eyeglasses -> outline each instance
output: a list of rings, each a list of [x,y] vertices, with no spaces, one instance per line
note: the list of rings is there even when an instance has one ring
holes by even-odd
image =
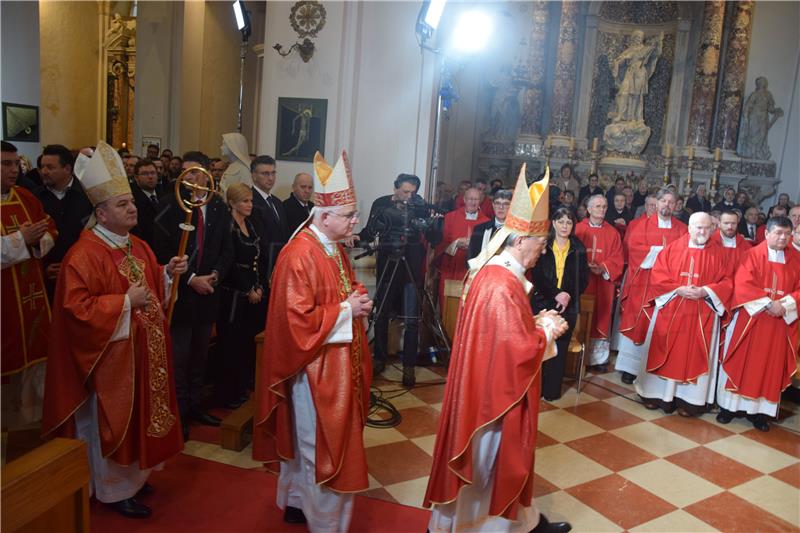
[[[341,214],[334,212],[328,213],[332,215],[333,215],[349,220],[355,219],[359,217],[359,213],[360,212],[356,211],[351,213]]]

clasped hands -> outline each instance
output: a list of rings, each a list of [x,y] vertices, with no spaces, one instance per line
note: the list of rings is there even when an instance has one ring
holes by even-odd
[[[772,301],[770,305],[765,308],[767,314],[773,317],[778,318],[785,316],[786,310],[782,303],[778,300],[774,300],[776,301]]]
[[[144,283],[142,279],[138,282],[131,284],[126,294],[128,296],[131,307],[134,309],[148,305],[152,299],[152,295],[148,287]],[[166,272],[170,277],[174,274],[182,274],[186,272],[188,268],[188,256],[184,255],[183,257],[173,257],[166,266]]]
[[[357,291],[353,291],[346,300],[349,304],[351,308],[353,318],[361,318],[369,315],[373,307],[373,303],[368,294]]]
[[[681,286],[676,289],[676,294],[681,297],[692,300],[698,300],[704,298],[708,295],[707,291],[702,287],[698,287],[692,285],[688,286]]]
[[[26,222],[19,226],[19,230],[27,245],[30,246],[35,246],[48,230],[48,222],[46,218],[34,223]]]
[[[541,326],[549,322],[554,325],[551,331],[556,339],[561,336],[570,328],[568,323],[556,310],[546,310],[541,312],[534,316],[537,325]]]

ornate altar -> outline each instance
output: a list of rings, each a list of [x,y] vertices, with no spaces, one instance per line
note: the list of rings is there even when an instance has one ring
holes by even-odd
[[[104,111],[105,120],[106,142],[115,147],[132,146],[134,117],[134,100],[136,61],[136,19],[132,17],[124,17],[118,14],[114,14],[105,35],[102,52],[105,57],[104,66],[106,85],[106,103]]]
[[[756,158],[770,152],[764,148],[767,129],[783,114],[764,89],[744,107],[744,85],[752,19],[752,1],[727,2],[580,2],[565,0],[558,2],[534,1],[523,5],[511,3],[502,8],[513,19],[521,19],[512,30],[522,50],[506,49],[505,64],[483,67],[477,102],[472,177],[501,178],[510,184],[522,163],[527,162],[533,178],[548,163],[554,168],[570,162],[583,177],[594,171],[606,176],[640,176],[652,183],[674,183],[683,190],[704,183],[717,190],[727,185],[747,191],[756,203],[773,194],[777,186],[775,162]]]

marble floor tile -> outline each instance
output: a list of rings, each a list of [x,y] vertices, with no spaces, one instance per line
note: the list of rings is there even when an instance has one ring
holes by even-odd
[[[773,425],[769,432],[764,432],[754,429],[741,433],[742,436],[771,447],[789,455],[800,458],[800,435],[782,428]]]
[[[359,495],[364,496],[368,498],[372,498],[393,503],[398,503],[385,488],[379,486],[379,487],[365,491],[366,492],[359,493]]]
[[[602,477],[612,473],[609,469],[584,456],[563,444],[559,444],[537,450],[535,461],[535,473],[542,477],[559,488],[563,489]]]
[[[646,421],[654,420],[666,416],[661,410],[649,410],[645,408],[641,402],[631,400],[621,396],[617,396],[604,401],[607,403],[642,419]]]
[[[615,393],[615,395],[626,395],[636,391],[635,390],[634,386],[622,383],[619,372],[614,372],[590,378],[588,382],[593,384],[607,391],[611,391]]]
[[[652,520],[675,510],[675,506],[619,475],[614,474],[566,489],[568,493],[624,529],[629,529]]]
[[[619,472],[619,475],[633,482],[676,507],[681,508],[721,492],[722,488],[670,462],[661,459],[639,465]]]
[[[412,389],[411,393],[417,398],[427,404],[434,403],[439,403],[443,402],[445,386],[444,384],[436,385],[428,385],[422,384]]]
[[[549,482],[537,474],[534,474],[534,483],[533,487],[534,493],[534,498],[538,498],[545,495],[561,490],[557,486]]]
[[[423,406],[404,409],[399,411],[403,421],[395,428],[408,438],[413,438],[435,434],[438,429],[438,424],[440,416],[440,412],[429,406]]]
[[[418,478],[384,486],[387,492],[400,504],[418,508],[422,508],[423,499],[426,491],[429,477],[425,476]]]
[[[583,404],[568,408],[566,410],[595,425],[607,431],[642,422],[642,419],[625,411],[611,405],[606,402],[593,402],[591,403]]]
[[[432,457],[409,440],[366,448],[366,454],[369,473],[383,486],[410,480],[429,475],[432,464]]]
[[[635,527],[631,529],[631,533],[697,533],[716,532],[717,530],[708,524],[684,511],[679,509],[677,510]]]
[[[406,440],[406,437],[395,428],[375,428],[369,426],[365,428],[363,436],[364,440],[364,445],[366,448]]]
[[[770,476],[763,476],[733,488],[730,492],[758,506],[792,524],[800,526],[800,498],[786,497],[794,492],[792,486]]]
[[[660,457],[674,454],[697,446],[697,444],[679,435],[648,422],[633,425],[611,431],[613,434],[629,442],[638,446],[648,452]]]
[[[602,429],[564,410],[556,410],[540,413],[538,427],[539,431],[560,442],[566,442],[603,432]]]
[[[546,402],[558,408],[564,408],[591,402],[598,401],[598,399],[583,391],[579,396],[574,388],[570,388],[564,393],[560,399]]]
[[[536,446],[537,449],[556,444],[558,444],[558,441],[539,431],[538,431],[537,435]]]
[[[424,407],[428,405],[427,403],[419,399],[410,392],[404,390],[403,392],[384,392],[381,397],[383,399],[391,403],[397,410],[416,407]]]
[[[674,414],[651,421],[652,423],[678,434],[700,444],[704,444],[733,435],[732,432],[717,425],[712,424],[700,418],[689,418]]]
[[[429,435],[427,436],[419,437],[411,439],[410,440],[431,456],[433,456],[434,447],[435,445],[436,435]]]
[[[688,471],[693,473],[708,481],[725,489],[729,489],[763,475],[762,473],[726,456],[704,447],[700,446],[666,457],[665,460],[677,465]]]
[[[657,457],[634,445],[610,433],[603,433],[568,442],[566,445],[611,470],[615,472],[657,459]]]
[[[729,492],[723,492],[687,507],[684,510],[715,528],[726,533],[786,533],[797,530],[796,524],[792,524]]]
[[[765,473],[774,472],[797,462],[796,458],[768,446],[759,443],[740,435],[736,435],[704,445],[706,447],[759,471]]]
[[[800,462],[772,473],[770,475],[800,490]]]

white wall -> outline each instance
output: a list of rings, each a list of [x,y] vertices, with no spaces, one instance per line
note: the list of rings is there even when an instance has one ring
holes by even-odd
[[[0,71],[0,99],[4,102],[40,106],[40,80],[39,9],[38,2],[0,1],[1,45],[2,55]],[[41,152],[41,143],[14,142],[20,153],[26,155],[34,165],[37,157]],[[40,117],[40,136],[41,134],[41,115]]]
[[[777,121],[770,131],[768,139],[772,158],[777,163],[778,177],[781,181],[777,192],[789,193],[794,202],[800,201],[800,110],[798,104],[800,57],[800,39],[797,32],[800,25],[800,2],[759,1],[755,3],[751,44],[748,62],[746,88],[745,92],[747,96],[755,89],[755,78],[765,76],[768,80],[776,105],[784,109],[784,116]],[[766,199],[765,205],[774,203],[774,199]]]
[[[332,165],[342,150],[347,149],[359,200],[359,210],[366,213],[375,198],[392,192],[392,181],[400,172],[414,172],[424,181],[428,171],[435,88],[435,59],[428,54],[422,55],[413,35],[419,2],[326,2],[327,22],[315,41],[316,51],[310,63],[304,63],[295,52],[284,59],[270,48],[277,42],[287,47],[298,40],[288,21],[291,4],[284,2],[267,3],[264,65],[263,70],[259,153],[274,155],[279,97],[323,98],[328,100],[325,155]],[[299,171],[310,172],[312,164],[278,161],[278,183],[274,192],[281,197],[288,195],[293,176]]]

